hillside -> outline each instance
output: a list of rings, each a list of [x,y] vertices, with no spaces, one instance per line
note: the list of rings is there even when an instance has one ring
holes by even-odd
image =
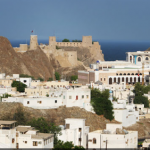
[[[86,120],[86,126],[90,126],[90,131],[94,131],[100,129],[105,129],[106,127],[106,123],[109,123],[110,121],[106,119],[102,116],[98,116],[98,115],[92,113],[78,107],[75,107],[67,108],[63,106],[59,108],[55,109],[51,109],[43,110],[35,109],[27,107],[24,107],[22,104],[18,103],[5,103],[1,102],[0,105],[0,119],[2,119],[6,120],[12,118],[13,118],[15,112],[18,107],[22,107],[25,113],[25,118],[26,116],[29,120],[34,117],[36,118],[40,117],[44,117],[46,119],[50,121],[54,121],[56,124],[57,125],[63,125],[65,124],[65,120],[63,119],[70,118],[85,118]],[[117,121],[113,120],[112,123],[118,123]]]
[[[61,65],[54,56],[52,53],[48,58],[47,56],[39,47],[35,50],[30,50],[26,52],[22,53],[16,53],[8,39],[4,37],[0,36],[0,57],[1,55],[0,64],[0,72],[6,73],[6,75],[19,74],[26,74],[34,76],[36,78],[41,77],[47,79],[50,77],[54,78],[54,74],[56,70],[57,71],[64,76],[64,74],[66,78],[69,76],[77,74],[77,71],[80,69],[85,69],[82,63],[78,63],[78,65],[74,67],[61,67]]]
[[[16,53],[7,38],[3,37],[0,37],[0,57],[1,55],[0,64],[0,72],[3,72],[9,75],[14,74],[26,74],[31,75],[35,77],[43,77],[47,78],[52,76],[53,67],[51,62],[42,50],[41,51],[39,47],[37,50],[34,50],[28,51],[22,54]]]

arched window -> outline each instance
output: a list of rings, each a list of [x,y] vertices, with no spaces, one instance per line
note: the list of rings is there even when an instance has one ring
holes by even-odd
[[[122,73],[119,74],[122,75]]]
[[[118,75],[118,73],[115,74]]]
[[[114,78],[114,83],[116,83],[116,78]]]
[[[122,77],[122,82],[124,82],[124,77]]]
[[[134,77],[134,81],[136,84],[136,77]]]
[[[122,74],[125,75],[126,75],[126,73]]]
[[[118,79],[118,83],[120,83],[120,76]]]
[[[96,138],[93,138],[93,144],[96,144]]]
[[[132,77],[130,77],[130,83],[132,83]]]
[[[130,56],[130,60],[132,60],[132,56]]]
[[[109,84],[112,84],[112,78],[109,78]]]
[[[142,73],[139,74],[142,75]]]
[[[148,56],[147,58],[146,56],[145,60],[149,60]]]
[[[129,75],[130,75],[130,73],[126,74]]]
[[[134,75],[134,73],[131,74]]]
[[[138,57],[138,61],[140,62],[141,61],[141,57]]]

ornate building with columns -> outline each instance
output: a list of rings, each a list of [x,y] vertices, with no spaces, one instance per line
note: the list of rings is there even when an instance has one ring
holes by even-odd
[[[91,64],[89,69],[88,69],[85,71],[78,71],[78,82],[84,84],[90,83],[91,81],[95,83],[95,82],[100,81],[104,84],[108,84],[109,85],[114,83],[118,83],[118,84],[123,82],[126,84],[134,84],[137,82],[141,82],[142,84],[142,74],[144,71],[144,82],[148,82],[150,71],[150,52],[148,51],[138,51],[136,52],[127,52],[126,55],[126,60],[124,61],[118,61],[120,60],[112,61],[98,61],[94,64]],[[142,63],[144,63],[144,70],[142,67]]]

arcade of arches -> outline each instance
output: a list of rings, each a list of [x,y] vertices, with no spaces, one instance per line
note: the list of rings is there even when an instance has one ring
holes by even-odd
[[[125,82],[127,84],[135,84],[137,82],[142,82],[142,76],[137,76],[139,77],[109,77],[109,84],[118,83]]]

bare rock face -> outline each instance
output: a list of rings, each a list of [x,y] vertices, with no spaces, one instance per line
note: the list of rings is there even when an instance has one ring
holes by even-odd
[[[1,102],[0,105],[0,121],[1,119],[6,120],[12,120],[15,113],[18,107],[23,109],[25,116],[28,120],[28,121],[34,117],[35,118],[44,117],[46,120],[55,122],[56,125],[65,125],[65,120],[63,119],[70,118],[77,118],[86,119],[85,124],[87,125],[85,126],[90,126],[90,131],[93,131],[106,128],[106,123],[118,123],[118,122],[114,120],[110,121],[103,117],[104,116],[99,116],[93,113],[89,112],[82,108],[77,107],[73,107],[67,108],[64,106],[62,106],[56,109],[42,109],[44,110],[39,109],[35,109],[27,107],[25,107],[20,103],[7,103]]]
[[[29,50],[23,53],[16,53],[11,44],[7,38],[0,36],[0,57],[1,55],[0,64],[0,72],[2,73],[6,73],[6,75],[19,74],[27,74],[35,77],[36,78],[41,77],[45,79],[46,80],[51,77],[54,78],[54,74],[56,70],[57,71],[62,75],[66,77],[70,76],[71,75],[77,75],[77,71],[80,69],[82,69],[84,70],[85,68],[82,62],[78,62],[78,64],[74,67],[62,67],[62,63],[61,65],[52,53],[48,57],[39,47],[35,50]]]
[[[46,79],[50,77],[52,77],[54,69],[52,65],[52,63],[42,50],[39,48],[36,50],[31,50],[26,52],[22,54],[20,53],[16,53],[7,38],[0,36],[0,57],[1,55],[0,64],[0,71],[9,75],[14,74],[26,74],[31,75],[35,77],[41,77]]]

